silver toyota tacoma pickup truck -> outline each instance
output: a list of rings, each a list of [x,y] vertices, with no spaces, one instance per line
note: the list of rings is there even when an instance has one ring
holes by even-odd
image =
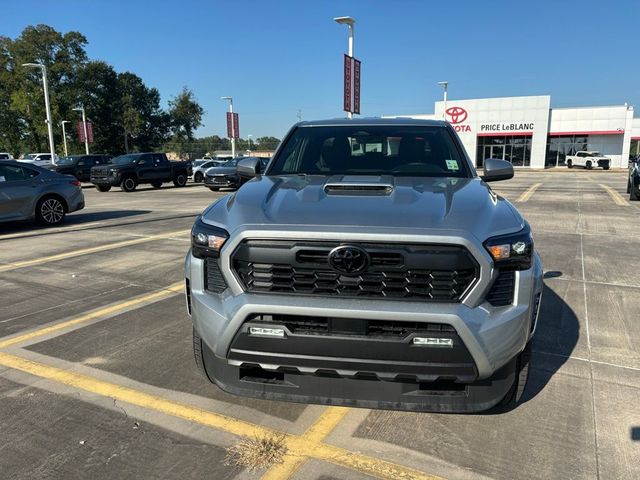
[[[266,399],[373,408],[447,412],[480,412],[494,407],[511,408],[519,401],[527,381],[531,340],[534,335],[543,286],[541,261],[534,247],[530,226],[512,204],[492,191],[487,182],[512,178],[514,169],[507,161],[487,159],[482,177],[478,176],[453,128],[446,122],[409,119],[356,119],[297,123],[287,135],[264,172],[254,158],[240,162],[239,174],[253,179],[206,209],[193,225],[190,250],[185,263],[187,307],[193,321],[193,346],[197,365],[209,380],[227,392]]]

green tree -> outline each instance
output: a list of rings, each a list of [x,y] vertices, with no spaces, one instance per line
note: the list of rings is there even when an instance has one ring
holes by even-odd
[[[47,140],[46,116],[43,95],[41,73],[39,69],[22,67],[23,63],[43,63],[47,68],[52,114],[55,123],[68,114],[73,105],[73,99],[78,72],[82,69],[87,60],[85,49],[86,39],[80,32],[59,33],[47,25],[27,26],[16,40],[2,39],[2,50],[6,56],[3,67],[4,78],[2,83],[10,90],[9,110],[19,117],[21,147],[26,150],[41,151],[46,148]],[[54,131],[54,139],[57,143],[61,141],[61,133],[57,127]]]
[[[255,140],[258,146],[258,149],[263,150],[275,150],[280,143],[280,139],[270,136],[263,136],[265,137],[260,137]]]
[[[204,110],[195,99],[193,92],[184,86],[182,90],[176,97],[169,101],[169,115],[171,119],[171,125],[172,137],[171,142],[174,146],[174,150],[181,156],[185,153],[191,150],[191,144],[194,138],[194,132],[198,127],[202,125],[202,117]]]

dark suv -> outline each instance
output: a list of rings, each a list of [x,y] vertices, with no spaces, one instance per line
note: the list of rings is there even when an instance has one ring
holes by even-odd
[[[63,157],[54,165],[47,167],[51,170],[61,174],[70,175],[74,176],[80,181],[86,182],[90,181],[91,170],[92,166],[108,164],[111,158],[109,155],[96,154],[92,154],[90,155],[75,155]]]
[[[635,159],[630,159],[629,166],[629,173],[628,178],[627,191],[630,195],[630,200],[635,201],[640,200],[640,157],[636,157]]]

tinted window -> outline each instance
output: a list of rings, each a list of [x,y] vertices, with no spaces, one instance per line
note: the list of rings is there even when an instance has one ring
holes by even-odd
[[[300,127],[293,132],[272,163],[268,174],[273,175],[285,174],[348,175],[378,175],[456,177],[469,177],[470,173],[465,159],[448,130],[437,126],[423,126],[383,125],[367,126],[343,126],[313,127]]]
[[[41,160],[47,160],[51,159],[51,155],[49,154],[42,154],[44,155],[40,155],[39,158]]]
[[[8,159],[11,157],[7,154],[1,153],[0,155],[0,159]]]
[[[83,157],[78,161],[77,166],[87,166],[87,165],[91,164],[91,159],[87,157]]]
[[[123,155],[115,158],[111,160],[111,163],[121,165],[130,164],[134,163],[141,158],[141,155],[137,154],[126,154],[128,155]]]
[[[26,171],[22,167],[10,165],[0,165],[0,182],[13,182],[25,180],[29,178]]]

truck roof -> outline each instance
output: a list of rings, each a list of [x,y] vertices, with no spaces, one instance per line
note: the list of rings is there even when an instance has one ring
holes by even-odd
[[[388,118],[376,117],[367,117],[354,119],[340,118],[322,120],[304,121],[295,124],[300,127],[331,126],[352,126],[393,125],[432,126],[437,126],[442,127],[446,126],[446,122],[439,120],[434,120],[418,119],[407,117],[392,117]]]

